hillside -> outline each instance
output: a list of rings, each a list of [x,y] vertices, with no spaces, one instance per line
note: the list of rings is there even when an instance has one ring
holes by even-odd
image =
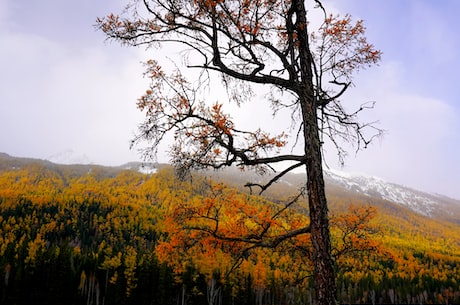
[[[269,214],[280,210],[303,183],[303,175],[289,175],[261,197],[247,195],[241,185],[250,180],[264,178],[235,170],[194,174],[192,182],[176,181],[169,166],[133,163],[117,167],[107,167],[95,165],[61,165],[42,160],[17,158],[0,153],[0,263],[1,291],[0,304],[21,304],[39,300],[44,304],[175,304],[183,297],[191,303],[206,303],[206,296],[213,286],[220,295],[222,304],[254,304],[259,301],[265,304],[307,304],[310,291],[309,236],[299,236],[291,241],[282,243],[274,249],[248,249],[245,244],[237,242],[237,235],[257,236],[259,227],[269,235],[298,228],[308,222],[305,217],[306,201],[301,199],[292,211],[284,213],[275,221],[264,218]],[[457,201],[410,190],[380,181],[380,188],[365,188],[372,180],[327,176],[327,194],[330,205],[335,256],[338,269],[339,299],[345,303],[369,302],[382,303],[452,303],[460,301],[459,285],[457,281],[460,277],[460,230]],[[205,232],[195,232],[189,228],[205,225],[203,214],[215,229],[218,223],[227,237],[234,236],[231,242],[217,240]],[[412,203],[390,201],[396,197],[386,197],[375,191],[383,188],[388,192],[402,188],[407,199],[412,191],[418,199]],[[434,201],[428,214],[415,207],[426,197]],[[209,176],[225,184],[212,186]],[[269,220],[272,224],[269,231],[266,226]]]
[[[460,200],[456,200],[439,194],[430,194],[385,181],[376,177],[326,170],[324,174],[328,197],[336,196],[351,200],[356,199],[379,205],[393,211],[391,214],[397,217],[399,209],[410,209],[411,211],[429,218],[460,224]],[[208,175],[214,179],[227,183],[242,190],[247,182],[263,183],[269,180],[270,175],[264,176],[257,175],[251,172],[242,172],[236,169],[227,169],[227,170],[216,172],[207,172]],[[288,196],[294,194],[305,182],[305,175],[301,174],[287,174],[263,194],[267,197],[276,200],[283,196]]]

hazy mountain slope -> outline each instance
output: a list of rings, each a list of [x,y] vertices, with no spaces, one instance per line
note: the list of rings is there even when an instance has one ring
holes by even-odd
[[[325,179],[327,184],[341,187],[355,194],[361,194],[374,199],[380,199],[389,202],[395,203],[406,207],[419,214],[435,218],[441,218],[445,220],[449,220],[460,224],[460,201],[456,200],[440,195],[427,193],[392,183],[387,182],[379,178],[365,175],[351,174],[335,171],[325,171]]]
[[[438,195],[429,194],[385,181],[375,177],[360,175],[354,175],[333,171],[325,171],[326,188],[331,210],[343,210],[347,204],[353,203],[358,204],[369,204],[378,207],[380,213],[398,218],[414,212],[423,217],[418,221],[426,221],[430,219],[448,221],[457,225],[460,225],[460,201]],[[134,170],[147,174],[154,174],[157,169],[168,165],[133,162],[116,167],[101,166],[93,164],[84,164],[70,165],[56,164],[46,160],[13,157],[0,152],[0,171],[15,169],[33,165],[55,172],[63,177],[81,176],[90,173],[99,179],[115,176],[123,170]],[[251,172],[245,172],[234,168],[224,170],[201,173],[213,179],[221,181],[231,186],[248,191],[244,186],[246,182],[253,182],[262,183],[268,180],[270,176],[261,176]],[[263,195],[268,198],[275,201],[282,201],[297,193],[305,182],[305,176],[301,174],[288,174],[270,187]],[[258,192],[258,188],[254,188],[253,192]]]
[[[446,197],[441,195],[431,194],[416,190],[392,183],[387,182],[379,178],[370,176],[342,173],[344,172],[330,171],[326,170],[324,175],[328,197],[332,196],[331,191],[339,192],[343,198],[359,198],[372,204],[378,201],[390,206],[397,205],[401,207],[405,207],[421,215],[446,220],[460,224],[460,201]],[[305,176],[302,174],[288,174],[277,182],[263,194],[272,199],[278,199],[292,195],[298,191],[305,183]],[[209,172],[210,176],[230,184],[235,187],[243,188],[244,184],[248,182],[262,183],[268,181],[271,176],[260,176],[250,172],[242,172],[236,169],[229,169],[224,171],[214,172]],[[393,210],[398,210],[398,207],[392,207]],[[253,191],[258,192],[258,188],[254,188]]]
[[[47,160],[27,158],[19,158],[11,156],[5,153],[0,153],[0,172],[15,169],[20,169],[29,166],[36,166],[48,170],[55,171],[64,176],[80,176],[91,173],[100,179],[110,177],[114,177],[123,170],[134,170],[146,174],[151,174],[164,165],[155,164],[138,162],[132,162],[117,166],[112,167],[108,166],[103,166],[91,163],[83,164],[78,163],[74,164],[61,163],[57,163]]]

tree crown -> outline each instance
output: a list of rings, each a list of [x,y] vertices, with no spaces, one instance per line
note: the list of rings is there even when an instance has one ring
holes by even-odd
[[[327,14],[319,1],[313,1],[311,13],[320,12],[321,17],[307,21],[302,19],[298,13],[299,1],[263,0],[250,1],[208,0],[180,1],[176,0],[145,0],[131,2],[123,15],[111,15],[97,20],[97,27],[106,33],[107,37],[125,44],[137,46],[142,45],[160,47],[168,43],[182,44],[185,66],[202,69],[198,82],[191,83],[178,71],[169,74],[162,69],[157,60],[146,61],[146,76],[151,79],[150,87],[139,100],[138,107],[146,113],[146,118],[134,143],[146,140],[153,145],[144,152],[155,154],[158,146],[168,131],[174,133],[175,141],[171,150],[172,162],[183,169],[210,167],[219,168],[230,165],[251,166],[264,171],[275,163],[290,161],[287,171],[304,164],[305,155],[279,154],[288,143],[287,133],[275,135],[261,129],[253,130],[239,130],[228,114],[224,113],[221,100],[211,105],[203,101],[199,94],[205,83],[209,84],[210,74],[216,72],[220,75],[229,95],[229,99],[240,104],[252,98],[251,84],[268,85],[270,103],[275,112],[283,108],[288,108],[293,119],[300,117],[299,96],[307,89],[309,98],[317,109],[321,138],[327,138],[335,144],[341,161],[346,152],[340,145],[342,140],[357,144],[357,150],[367,146],[374,137],[383,133],[372,124],[357,122],[357,114],[373,105],[364,105],[355,112],[347,113],[339,100],[352,83],[352,75],[358,70],[378,63],[382,53],[368,43],[364,35],[365,29],[362,21],[353,22],[350,15],[342,17]],[[301,53],[306,51],[311,59],[309,66],[313,88],[307,88]],[[299,120],[293,143],[298,143],[304,121]],[[299,38],[306,33],[308,50],[301,49]]]

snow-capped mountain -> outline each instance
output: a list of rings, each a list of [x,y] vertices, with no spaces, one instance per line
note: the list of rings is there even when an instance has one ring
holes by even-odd
[[[427,216],[433,216],[433,214],[439,214],[444,209],[446,205],[458,205],[460,208],[460,202],[440,195],[426,193],[393,183],[388,182],[380,178],[361,174],[353,174],[332,170],[328,170],[324,172],[326,183],[342,187],[350,191],[354,192],[375,198],[390,201],[405,206],[418,213]]]
[[[153,174],[157,172],[158,170],[157,166],[155,164],[151,163],[134,162],[130,162],[121,166],[121,168],[128,170],[135,170],[143,174]]]
[[[86,154],[78,153],[71,149],[69,149],[49,156],[46,160],[56,164],[69,165],[95,165]],[[130,162],[117,167],[124,170],[135,170],[141,173],[146,174],[153,174],[157,172],[157,168],[153,163],[135,162]]]
[[[386,181],[380,178],[368,175],[350,173],[327,169],[324,171],[324,175],[326,186],[326,193],[331,192],[333,189],[342,192],[338,195],[348,197],[352,200],[356,196],[364,196],[369,198],[368,202],[371,204],[383,204],[389,206],[396,205],[408,208],[418,214],[433,218],[438,217],[452,221],[460,224],[460,200],[456,200],[442,195],[428,193]],[[226,169],[218,173],[208,172],[213,178],[231,185],[234,187],[240,187],[248,182],[264,184],[274,177],[274,174],[258,175],[253,172],[242,172],[237,169]],[[283,177],[274,184],[263,194],[270,198],[276,198],[278,192],[282,192],[288,194],[293,194],[297,192],[299,188],[305,185],[305,174],[299,173],[292,173]]]
[[[92,163],[87,155],[78,153],[71,149],[67,149],[69,150],[62,151],[45,158],[49,161],[53,163],[60,164],[72,165],[73,164],[92,164]]]

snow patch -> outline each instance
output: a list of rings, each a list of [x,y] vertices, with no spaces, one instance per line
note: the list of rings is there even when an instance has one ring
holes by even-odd
[[[347,173],[335,170],[327,170],[325,173],[325,178],[336,184],[346,188],[346,189],[369,196],[391,201],[408,207],[416,212],[426,216],[431,216],[439,202],[432,199],[432,195],[427,194],[399,185],[387,182],[383,179],[376,177],[360,174]]]
[[[130,170],[135,170],[143,174],[153,174],[157,173],[158,169],[151,163],[146,163],[132,162],[123,166],[123,169]]]
[[[159,170],[152,165],[150,164],[141,164],[143,165],[139,166],[138,171],[143,174],[154,174]]]

